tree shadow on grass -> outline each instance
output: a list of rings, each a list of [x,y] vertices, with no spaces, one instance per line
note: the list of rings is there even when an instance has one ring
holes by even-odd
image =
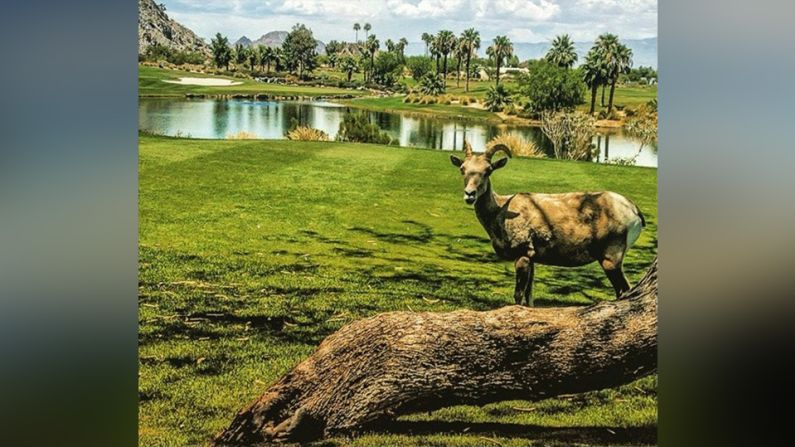
[[[482,423],[427,421],[392,421],[387,426],[374,430],[375,433],[412,435],[453,434],[459,435],[464,434],[491,437],[498,437],[523,438],[535,441],[542,441],[542,445],[552,442],[568,445],[572,443],[621,445],[656,444],[657,440],[657,426],[625,427],[550,427],[534,425],[503,423]]]

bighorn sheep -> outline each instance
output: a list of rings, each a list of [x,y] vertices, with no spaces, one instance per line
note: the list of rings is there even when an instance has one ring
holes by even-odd
[[[523,296],[527,305],[533,306],[532,287],[535,264],[575,267],[598,261],[609,279],[617,296],[630,288],[621,265],[627,249],[636,241],[645,222],[643,214],[630,200],[614,192],[580,192],[560,194],[523,193],[505,196],[493,192],[490,180],[491,172],[507,165],[508,157],[492,162],[492,157],[501,150],[511,157],[510,149],[502,144],[495,145],[481,155],[473,154],[471,145],[464,141],[465,159],[450,156],[453,166],[459,167],[464,180],[464,199],[467,204],[474,204],[476,216],[486,231],[498,256],[515,263],[516,277],[514,297],[516,304],[521,304]]]

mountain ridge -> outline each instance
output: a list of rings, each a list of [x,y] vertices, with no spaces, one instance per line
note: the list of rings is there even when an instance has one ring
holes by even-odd
[[[209,45],[191,30],[172,19],[152,0],[138,0],[138,7],[139,20],[138,25],[138,54],[144,54],[148,47],[157,44],[165,46],[178,51],[194,51],[207,55],[211,54]]]

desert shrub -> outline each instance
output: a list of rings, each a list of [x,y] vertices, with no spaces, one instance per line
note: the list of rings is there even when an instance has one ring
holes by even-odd
[[[502,84],[495,87],[490,87],[486,94],[486,97],[484,103],[485,107],[490,111],[501,111],[504,107],[512,102],[510,94]]]
[[[465,106],[469,105],[470,104],[470,100],[468,97],[464,96],[459,99],[459,104]]]
[[[439,95],[445,92],[445,86],[444,81],[441,77],[436,75],[432,73],[429,73],[421,78],[419,87],[421,92],[426,95],[430,95],[435,96]]]
[[[228,134],[226,135],[226,139],[231,140],[242,140],[257,139],[256,135],[252,133],[244,131],[242,131],[232,134]]]
[[[404,97],[403,100],[404,103],[413,103],[415,100],[414,96],[410,94]]]
[[[631,136],[641,141],[641,148],[646,145],[657,148],[657,142],[658,120],[657,113],[644,113],[629,120],[624,126],[625,131]]]
[[[419,102],[421,104],[433,104],[437,103],[437,99],[435,96],[425,95],[424,97],[423,95]]]
[[[309,127],[303,126],[299,126],[294,129],[288,132],[286,136],[288,140],[309,141],[329,141],[329,136],[324,132],[320,130]]]
[[[592,158],[594,146],[592,142],[595,131],[595,121],[592,116],[582,113],[544,112],[542,116],[542,131],[552,143],[556,158],[579,160],[588,160]]]
[[[340,124],[337,136],[337,141],[359,142],[366,143],[391,144],[391,138],[376,125],[369,122],[367,116],[363,113],[359,112],[357,113],[347,113]]]
[[[536,157],[540,158],[546,155],[533,143],[513,134],[503,133],[490,140],[487,144],[487,148],[490,148],[498,144],[504,144],[510,149],[511,155],[522,157]]]
[[[164,45],[156,43],[148,47],[143,55],[139,55],[139,60],[154,62],[159,61],[166,61],[171,64],[178,65],[183,65],[187,64],[196,65],[202,65],[205,61],[205,56],[199,52],[185,51],[180,51],[174,50]]]

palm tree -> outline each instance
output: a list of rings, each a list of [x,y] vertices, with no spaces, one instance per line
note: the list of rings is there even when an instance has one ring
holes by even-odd
[[[259,47],[251,47],[248,52],[248,56],[250,68],[253,72],[259,60]]]
[[[589,113],[593,114],[595,110],[595,104],[598,87],[605,82],[605,72],[598,46],[594,46],[589,51],[585,58],[585,62],[582,66],[583,74],[583,80],[590,90],[591,96],[590,109]]]
[[[395,52],[396,48],[396,45],[392,39],[387,39],[385,43],[385,45],[387,49],[388,52]]]
[[[509,39],[505,36],[496,36],[492,44],[487,50],[488,56],[495,60],[496,68],[496,85],[499,85],[500,67],[503,61],[504,60],[511,57],[513,53],[513,46]]]
[[[448,56],[454,49],[456,45],[456,38],[452,31],[446,30],[440,30],[435,39],[437,47],[437,51],[443,56],[443,77],[446,87],[446,80],[448,69]]]
[[[461,66],[463,62],[466,57],[466,53],[468,50],[468,46],[462,37],[457,40],[456,46],[454,50],[454,54],[456,59],[456,87],[460,87],[460,76]]]
[[[266,73],[270,73],[270,67],[275,58],[276,53],[273,48],[266,46],[260,46],[260,64],[266,68]]]
[[[354,23],[353,28],[353,29],[355,32],[355,42],[358,43],[358,32],[361,28],[361,25],[358,23]]]
[[[346,73],[348,82],[351,82],[352,74],[357,70],[358,66],[357,62],[352,56],[346,56],[341,59],[339,63],[339,67],[343,73]]]
[[[611,85],[609,97],[608,114],[612,111],[615,89],[617,81],[619,78],[620,74],[629,72],[633,62],[632,60],[633,54],[632,50],[624,44],[620,44],[617,48],[616,54],[614,58],[615,62],[613,66],[608,66],[608,71],[611,75]]]
[[[431,57],[435,59],[436,70],[436,74],[440,76],[441,70],[441,53],[439,50],[439,42],[436,36],[431,36],[429,41],[430,45],[430,53]]]
[[[248,49],[241,44],[237,44],[234,49],[235,61],[235,68],[237,69],[245,63],[248,58]]]
[[[632,64],[632,50],[619,42],[618,36],[608,33],[599,36],[594,45],[598,48],[602,63],[605,69],[606,81],[609,81],[611,87],[608,106],[608,114],[612,111],[615,87],[617,81],[621,73],[628,72]]]
[[[371,26],[369,23],[365,23],[363,28],[365,32],[365,40],[369,39],[368,38],[369,31],[373,28]]]
[[[469,28],[463,32],[459,40],[464,43],[466,50],[464,54],[466,61],[466,76],[465,91],[468,93],[469,89],[470,69],[471,59],[476,52],[480,47],[481,42],[479,33],[473,28]]]
[[[422,34],[421,39],[425,44],[425,55],[427,56],[429,53],[430,47],[433,40],[433,36],[430,34],[425,32],[423,33]]]
[[[578,57],[573,43],[567,33],[562,35],[556,36],[549,51],[545,54],[545,59],[549,62],[563,68],[570,69],[576,62]]]
[[[599,36],[595,42],[594,46],[598,47],[601,59],[601,64],[607,71],[607,61],[615,51],[615,48],[618,44],[618,38],[615,34],[606,33]],[[601,105],[603,108],[605,105],[605,90],[608,83],[606,78],[602,84]]]
[[[370,61],[370,72],[368,75],[368,82],[372,77],[372,71],[374,67],[374,56],[380,47],[380,43],[377,38],[375,34],[369,35],[367,40],[365,44],[365,49],[369,55]]]
[[[398,45],[401,61],[405,60],[405,49],[408,44],[407,38],[403,37],[399,39]]]
[[[225,67],[228,72],[229,69],[229,63],[232,58],[232,51],[229,45],[228,38],[218,33],[211,41],[211,49],[213,56],[214,63],[218,68]]]

